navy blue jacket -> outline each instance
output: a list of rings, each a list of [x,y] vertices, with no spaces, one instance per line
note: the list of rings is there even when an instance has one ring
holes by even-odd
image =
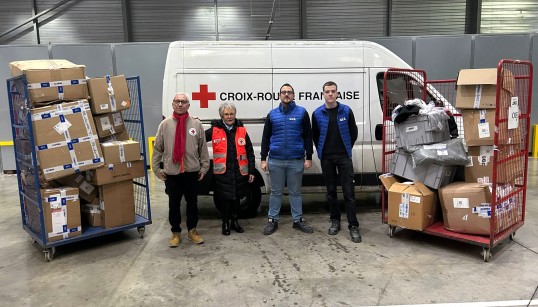
[[[285,110],[282,104],[269,112],[266,119],[262,137],[261,152],[261,160],[265,161],[268,155],[272,158],[281,160],[296,159],[301,159],[306,157],[306,160],[311,160],[313,152],[312,138],[309,114],[305,108],[297,105],[293,100]]]
[[[357,129],[353,113],[349,106],[337,102],[337,123],[343,143],[349,158],[352,158],[352,148],[358,136],[358,129]],[[325,104],[323,104],[314,111],[312,116],[313,136],[313,141],[316,146],[319,159],[322,160],[323,148],[329,127],[329,116],[326,110]]]

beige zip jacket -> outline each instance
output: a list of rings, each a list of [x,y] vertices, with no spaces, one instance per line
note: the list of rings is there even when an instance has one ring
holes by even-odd
[[[205,138],[205,132],[200,121],[189,116],[186,123],[186,131],[185,152],[183,170],[181,170],[180,165],[173,162],[173,153],[177,120],[170,116],[160,123],[155,139],[152,160],[152,168],[155,174],[161,171],[160,163],[163,162],[163,167],[162,171],[166,174],[171,175],[176,175],[182,172],[199,172],[206,174],[209,169],[209,155],[207,145]]]

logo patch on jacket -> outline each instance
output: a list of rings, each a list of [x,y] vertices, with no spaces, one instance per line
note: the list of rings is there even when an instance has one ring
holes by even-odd
[[[238,140],[238,144],[242,146],[243,146],[247,143],[246,142],[244,138],[239,138]]]
[[[221,142],[221,141],[225,141],[227,139],[225,138],[217,138],[219,139],[215,139],[214,138],[213,143],[217,144]]]
[[[338,120],[340,121],[346,121],[346,119],[347,118],[343,117]]]
[[[196,129],[195,128],[191,128],[189,129],[189,133],[191,136],[195,136],[197,133]]]
[[[298,120],[294,117],[290,117],[289,120],[291,121],[295,121]]]

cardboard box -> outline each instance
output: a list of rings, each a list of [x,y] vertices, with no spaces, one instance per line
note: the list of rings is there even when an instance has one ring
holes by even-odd
[[[434,223],[436,199],[435,193],[430,190],[423,184],[419,182],[412,183],[412,182],[401,183],[393,176],[389,174],[380,175],[380,180],[388,191],[388,224],[394,226],[421,231]]]
[[[121,112],[116,112],[114,113],[109,113],[102,115],[93,115],[95,124],[99,138],[103,138],[119,132],[125,131],[125,127]]]
[[[130,139],[128,132],[126,130],[118,133],[113,134],[99,139],[101,143],[116,141],[125,141]]]
[[[135,161],[140,160],[141,156],[140,152],[140,146],[138,142],[130,140],[125,141],[115,141],[103,143],[101,145],[102,150],[104,158],[106,164],[112,164],[124,162]]]
[[[9,66],[13,77],[25,74],[28,84],[30,100],[31,104],[53,101],[62,101],[71,100],[88,99],[88,91],[84,65],[77,65],[66,60],[39,60],[19,61],[11,62]]]
[[[497,106],[496,100],[497,78],[497,68],[489,69],[464,69],[459,72],[457,83],[457,89],[455,107],[459,109],[495,109]],[[511,96],[515,91],[515,79],[512,73],[508,70],[504,69],[502,75],[500,103],[499,107],[506,108],[509,106]]]
[[[135,219],[134,190],[132,179],[109,184],[99,186],[100,207],[102,218],[102,225],[106,228],[111,228],[134,223]]]
[[[443,215],[444,225],[446,229],[457,232],[480,235],[490,235],[491,199],[491,192],[487,185],[475,183],[471,183],[455,182],[440,189],[439,194]]]
[[[67,176],[76,172],[96,168],[102,165],[104,161],[92,116],[86,99],[80,101],[58,104],[40,108],[31,109],[34,138],[39,166],[46,181]]]
[[[468,148],[469,157],[471,160],[471,164],[465,167],[465,182],[480,183],[492,183],[493,173],[493,146],[473,146]],[[499,145],[496,150],[497,154],[497,183],[503,183],[514,182],[515,179],[524,175],[524,153],[521,153],[519,145]],[[515,155],[519,155],[519,157],[514,158]]]
[[[57,241],[78,236],[82,234],[80,210],[80,204],[78,196],[78,189],[70,187],[60,187],[62,188],[46,189],[41,190],[43,213],[47,240],[50,242]]]
[[[124,110],[130,108],[131,103],[128,89],[125,77],[123,74],[118,76],[110,76],[98,78],[92,78],[88,80],[88,85],[90,96],[90,103],[93,114],[102,114]]]
[[[492,145],[494,144],[495,124],[495,110],[462,110],[461,113],[463,118],[464,132],[464,136],[467,146],[475,146]],[[513,129],[508,129],[508,122],[506,121],[500,123],[499,127],[498,144],[518,144],[522,142],[522,132],[521,125]],[[504,110],[499,112],[508,112],[508,108]]]
[[[99,198],[95,198],[94,202],[86,203],[81,205],[81,215],[82,223],[87,226],[98,227],[102,226],[102,217],[100,207],[100,202]]]
[[[99,168],[92,170],[86,172],[86,179],[93,184],[97,185],[101,185],[108,184],[112,183],[145,176],[145,166],[143,160],[136,161],[120,163],[105,165]]]
[[[85,179],[85,177],[82,173],[78,173],[57,179],[56,181],[63,185],[68,186],[75,187],[79,189],[79,196],[83,199],[88,202],[92,202],[98,195],[98,191],[97,187],[93,185]]]

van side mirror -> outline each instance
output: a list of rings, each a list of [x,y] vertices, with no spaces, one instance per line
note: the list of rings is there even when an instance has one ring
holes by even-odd
[[[383,136],[382,134],[383,130],[382,124],[377,124],[375,128],[375,137],[377,141],[381,141]]]

